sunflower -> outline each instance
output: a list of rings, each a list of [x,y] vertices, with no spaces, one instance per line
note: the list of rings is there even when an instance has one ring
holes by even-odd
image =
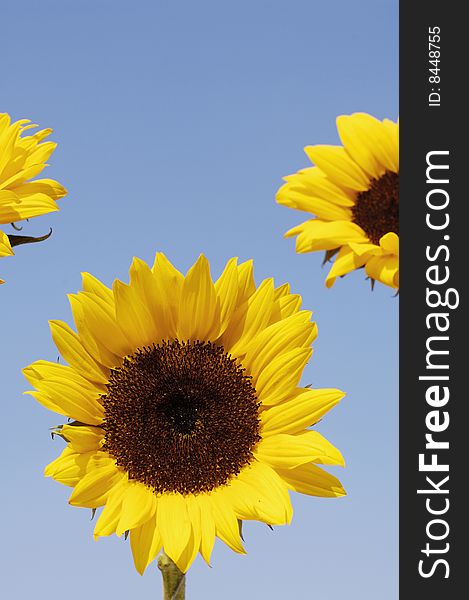
[[[32,135],[23,135],[25,131],[37,127],[25,119],[12,123],[9,115],[0,113],[0,224],[12,223],[59,210],[56,201],[67,194],[66,189],[56,181],[49,179],[39,179],[32,181],[46,166],[46,162],[56,147],[55,143],[42,141],[51,134],[52,129],[44,129]],[[13,255],[12,246],[33,241],[38,241],[40,238],[28,238],[21,236],[9,236],[0,230],[0,257]]]
[[[299,225],[286,232],[285,237],[297,236],[296,252],[303,253],[326,250],[325,262],[335,256],[335,260],[326,279],[326,286],[331,287],[337,278],[363,266],[372,283],[377,280],[393,288],[399,288],[399,124],[386,119],[381,121],[365,113],[350,114],[337,117],[337,127],[343,146],[319,145],[306,147],[305,152],[315,166],[303,169],[284,178],[286,182],[277,192],[276,200],[280,204],[312,214],[316,217]]]
[[[216,536],[238,553],[244,553],[240,533],[242,520],[258,520],[270,525],[288,524],[293,516],[288,490],[316,496],[339,497],[345,493],[339,481],[317,465],[344,465],[341,453],[316,431],[309,429],[345,395],[337,389],[312,389],[298,386],[302,371],[310,357],[317,330],[309,311],[300,309],[301,297],[291,293],[288,284],[276,288],[272,279],[266,279],[256,288],[251,260],[238,265],[236,257],[228,261],[219,279],[213,284],[207,259],[202,255],[184,276],[159,252],[152,268],[136,257],[130,267],[130,285],[115,280],[111,290],[89,274],[83,274],[83,291],[69,296],[77,333],[62,321],[50,321],[52,336],[67,365],[38,360],[23,371],[35,391],[28,392],[47,408],[74,420],[54,429],[68,443],[60,456],[45,468],[45,475],[74,488],[68,503],[76,507],[103,508],[94,528],[94,537],[129,534],[136,569],[142,573],[162,548],[184,573],[199,552],[208,563]]]

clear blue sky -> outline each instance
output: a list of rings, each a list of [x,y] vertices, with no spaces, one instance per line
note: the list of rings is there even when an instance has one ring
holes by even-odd
[[[41,234],[53,226],[53,237],[42,245],[18,247],[16,258],[0,260],[0,273],[7,283],[0,288],[2,415],[2,543],[0,549],[3,597],[15,599],[62,597],[72,600],[87,598],[160,598],[160,573],[152,565],[142,579],[133,568],[129,544],[114,537],[93,542],[89,512],[67,506],[68,489],[42,476],[42,468],[59,453],[63,443],[49,438],[48,428],[63,421],[21,393],[28,388],[20,368],[39,358],[55,360],[57,355],[48,331],[47,319],[71,320],[66,294],[80,288],[80,271],[89,271],[110,284],[115,277],[125,278],[133,255],[151,261],[156,249],[163,250],[180,269],[187,269],[203,250],[217,275],[229,256],[255,259],[257,281],[272,274],[278,283],[289,281],[319,322],[319,337],[302,383],[344,389],[349,395],[322,422],[318,429],[342,450],[348,464],[345,470],[335,469],[350,494],[340,501],[294,496],[295,517],[291,526],[270,531],[266,526],[249,523],[244,527],[248,556],[238,556],[217,541],[210,570],[199,557],[188,574],[188,599],[310,598],[314,600],[390,600],[397,597],[398,400],[397,393],[397,301],[391,289],[378,285],[372,294],[362,272],[348,276],[326,290],[320,254],[294,255],[294,241],[282,239],[282,234],[304,216],[273,203],[282,176],[308,164],[301,148],[310,143],[337,143],[335,115],[360,111],[395,119],[398,111],[397,66],[397,0],[330,1],[298,0],[179,1],[65,0],[23,0],[2,2],[0,111],[54,128],[53,139],[59,143],[46,175],[60,180],[70,191],[59,213],[35,219],[25,226],[26,233]]]

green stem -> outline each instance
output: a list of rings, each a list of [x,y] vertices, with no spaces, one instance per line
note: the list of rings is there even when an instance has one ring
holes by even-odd
[[[186,587],[185,574],[181,572],[174,562],[163,552],[158,559],[158,567],[162,573],[163,585],[163,600],[185,600],[185,589]]]

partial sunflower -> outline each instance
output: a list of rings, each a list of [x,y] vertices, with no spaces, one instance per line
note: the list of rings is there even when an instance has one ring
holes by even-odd
[[[335,260],[326,279],[326,286],[331,287],[338,276],[342,276],[362,266],[372,281],[377,280],[395,289],[399,288],[399,124],[387,119],[381,121],[365,113],[350,114],[337,117],[337,127],[343,146],[319,145],[306,147],[305,152],[315,166],[303,169],[284,178],[286,182],[277,192],[276,200],[279,204],[310,213],[316,217],[288,231],[284,237],[297,236],[296,250],[299,254],[321,250],[326,251],[325,262],[335,256]]]
[[[311,355],[311,344],[318,332],[309,311],[300,309],[301,297],[291,293],[288,284],[276,288],[272,279],[266,279],[256,288],[251,261],[237,265],[237,258],[230,259],[217,282],[212,281],[208,260],[202,255],[184,277],[162,254],[158,252],[152,268],[136,257],[130,269],[130,285],[115,281],[111,290],[89,274],[83,274],[83,291],[69,297],[78,333],[61,321],[50,321],[52,336],[68,366],[40,360],[23,370],[25,377],[37,390],[28,392],[47,408],[75,420],[54,430],[68,442],[64,451],[45,469],[45,475],[74,488],[69,504],[94,509],[104,506],[94,528],[94,538],[128,532],[136,568],[141,574],[162,548],[184,573],[199,552],[208,563],[216,536],[236,552],[245,553],[239,532],[242,520],[258,520],[273,526],[289,523],[293,515],[288,490],[316,496],[339,497],[345,493],[339,481],[317,465],[344,465],[340,452],[316,431],[309,429],[345,395],[340,390],[297,387],[304,367]]]
[[[47,166],[46,162],[58,144],[42,141],[51,134],[52,129],[44,129],[32,135],[22,135],[27,131],[38,126],[25,119],[12,123],[9,115],[0,113],[0,224],[13,223],[58,210],[56,201],[67,194],[66,189],[56,181],[49,179],[38,179],[30,181],[35,177]],[[12,248],[16,245],[38,241],[47,237],[35,238],[24,236],[8,235],[0,230],[0,257],[14,255]]]

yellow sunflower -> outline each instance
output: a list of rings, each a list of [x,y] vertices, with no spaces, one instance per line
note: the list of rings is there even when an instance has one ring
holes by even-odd
[[[12,123],[9,115],[0,113],[0,224],[12,223],[59,210],[56,201],[67,194],[66,189],[56,181],[49,179],[39,179],[32,181],[46,166],[46,162],[58,144],[42,141],[51,134],[52,129],[44,129],[32,135],[23,135],[25,131],[37,127],[25,119]],[[0,230],[0,257],[13,255],[12,246],[37,240],[20,236],[9,236]]]
[[[372,283],[377,280],[393,288],[399,288],[399,124],[387,119],[381,121],[365,113],[350,114],[337,117],[337,127],[343,146],[319,145],[306,147],[305,152],[315,166],[303,169],[284,178],[286,182],[279,190],[276,197],[277,203],[299,210],[308,212],[316,217],[288,231],[284,237],[297,236],[296,252],[303,253],[326,250],[326,260],[336,257],[326,279],[326,287],[331,287],[337,278],[363,266]]]
[[[83,274],[83,291],[69,296],[77,333],[62,321],[50,321],[52,336],[68,366],[40,360],[23,370],[34,391],[28,392],[47,408],[75,420],[54,430],[68,442],[61,455],[45,468],[45,475],[74,488],[69,501],[72,506],[103,509],[94,527],[94,538],[129,532],[135,567],[141,574],[162,548],[184,573],[199,552],[208,563],[216,536],[236,552],[244,553],[239,527],[243,520],[258,520],[270,525],[288,524],[293,514],[288,490],[316,496],[339,497],[345,493],[339,481],[317,465],[344,465],[341,453],[316,431],[309,429],[345,395],[340,390],[297,387],[304,367],[311,355],[311,344],[318,332],[309,311],[301,310],[301,297],[291,293],[288,284],[276,288],[272,279],[266,279],[256,288],[251,260],[238,265],[236,258],[229,260],[217,282],[212,281],[208,260],[202,255],[184,277],[162,254],[158,252],[152,268],[136,257],[130,269],[130,286],[117,279],[111,290],[89,274]]]

